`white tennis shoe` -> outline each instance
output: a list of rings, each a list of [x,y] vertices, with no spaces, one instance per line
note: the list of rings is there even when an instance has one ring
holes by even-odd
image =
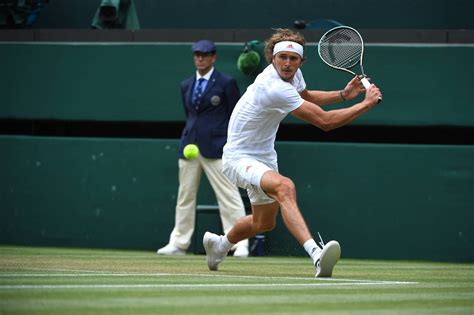
[[[168,244],[162,248],[158,249],[157,252],[158,255],[165,255],[170,256],[185,255],[186,253],[186,251],[177,247],[172,244]]]
[[[332,275],[333,269],[336,264],[340,258],[341,253],[341,249],[339,243],[333,240],[324,245],[320,255],[315,264],[316,268],[316,273],[315,277],[331,277]]]
[[[203,245],[205,249],[207,258],[207,262],[208,266],[211,271],[218,271],[218,266],[223,260],[226,256],[228,252],[223,252],[219,250],[219,246],[221,241],[222,236],[217,235],[209,232],[205,232],[203,239]]]

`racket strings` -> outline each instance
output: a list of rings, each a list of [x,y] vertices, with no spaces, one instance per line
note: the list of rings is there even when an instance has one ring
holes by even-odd
[[[332,66],[349,69],[359,63],[363,50],[363,44],[359,34],[350,29],[338,29],[333,32],[328,33],[320,42],[319,49],[320,55],[323,60]]]

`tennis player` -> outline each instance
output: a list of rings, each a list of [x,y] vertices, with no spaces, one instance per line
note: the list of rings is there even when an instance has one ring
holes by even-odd
[[[316,270],[316,277],[331,277],[333,269],[340,257],[341,248],[337,241],[331,241],[326,244],[321,241],[319,246],[315,241],[306,224],[297,204],[295,185],[291,179],[278,173],[277,154],[274,148],[277,130],[281,121],[289,114],[314,125],[322,130],[327,131],[346,125],[376,105],[381,92],[374,84],[365,90],[358,77],[354,77],[341,91],[322,91],[308,90],[300,68],[305,60],[304,55],[305,40],[302,35],[287,29],[277,29],[273,35],[266,41],[265,56],[269,64],[257,77],[240,99],[234,109],[229,122],[227,143],[224,147],[223,160],[223,173],[235,184],[246,189],[252,206],[252,214],[239,219],[227,234],[222,236],[208,232],[204,233],[203,242],[207,255],[207,263],[210,270],[217,270],[219,264],[226,256],[229,250],[238,242],[274,228],[278,211],[280,209],[284,223],[289,231],[304,248],[311,258]],[[347,108],[325,111],[320,106],[353,99],[365,91],[365,97],[361,102]]]

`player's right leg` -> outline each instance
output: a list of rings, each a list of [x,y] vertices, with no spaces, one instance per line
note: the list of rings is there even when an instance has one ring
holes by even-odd
[[[300,244],[303,245],[307,240],[312,238],[306,223],[298,207],[296,199],[296,192],[294,184],[292,180],[274,171],[268,171],[263,176],[261,180],[261,188],[271,197],[279,203],[283,221],[287,228]]]
[[[297,204],[295,187],[291,179],[287,178],[276,172],[266,172],[262,178],[261,185],[262,189],[271,197],[278,201],[280,205],[283,221],[290,232],[304,248],[311,257],[316,268],[316,277],[331,277],[333,269],[340,257],[341,250],[338,242],[334,241],[324,244],[321,240],[321,246],[317,245],[313,238],[301,213]]]

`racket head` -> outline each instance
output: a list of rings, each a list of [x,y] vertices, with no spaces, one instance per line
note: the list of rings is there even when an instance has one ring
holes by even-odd
[[[354,75],[356,75],[351,69],[358,64],[362,65],[362,61],[364,50],[364,45],[363,40],[358,31],[351,27],[347,26],[338,26],[327,31],[321,38],[318,44],[318,53],[321,59],[329,66],[336,69],[346,71]]]

